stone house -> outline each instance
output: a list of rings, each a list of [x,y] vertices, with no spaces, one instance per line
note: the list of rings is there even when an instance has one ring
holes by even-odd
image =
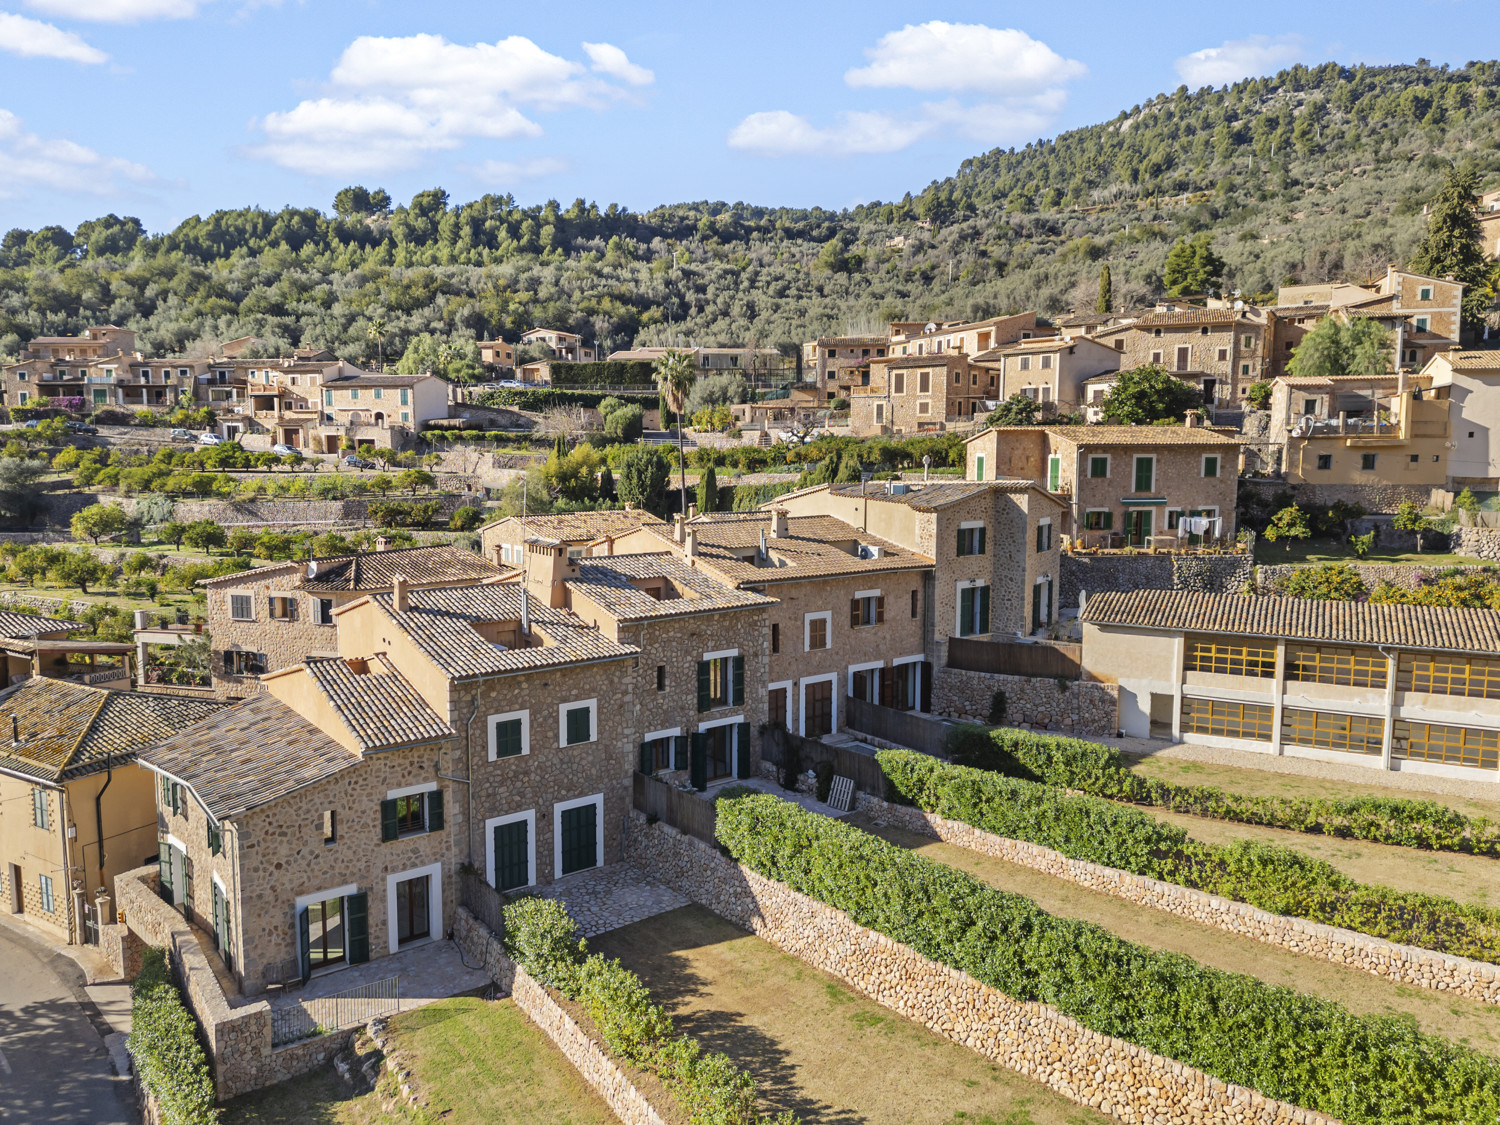
[[[489,522],[479,529],[483,556],[496,565],[507,568],[520,567],[524,559],[524,542],[531,540],[562,544],[574,558],[585,554],[589,544],[611,535],[622,535],[643,526],[655,524],[667,526],[651,513],[627,508],[622,511],[596,511],[522,517],[510,516]]]
[[[205,630],[212,639],[211,673],[216,694],[236,699],[259,691],[258,676],[298,664],[309,657],[332,656],[339,652],[334,610],[371,593],[389,591],[399,574],[411,589],[498,581],[506,571],[472,552],[449,545],[356,553],[352,555],[275,564],[200,582],[205,592]],[[144,650],[137,659],[141,670],[148,665]]]
[[[1448,455],[1450,486],[1455,489],[1466,487],[1489,491],[1500,488],[1500,430],[1495,423],[1500,417],[1500,352],[1454,349],[1438,354],[1423,368],[1422,375],[1430,377],[1433,395],[1447,400],[1453,447]]]
[[[966,439],[966,477],[978,481],[994,477],[1026,479],[1058,496],[1067,509],[1058,530],[1085,546],[1169,546],[1196,542],[1203,534],[1232,539],[1235,531],[1239,444],[1236,439],[1202,426],[1192,411],[1183,426],[1066,426],[990,427]],[[1193,518],[1219,521],[1189,535],[1186,529]]]
[[[1190,306],[1160,307],[1127,323],[1100,330],[1094,338],[1119,352],[1119,370],[1130,370],[1147,365],[1158,365],[1201,388],[1205,405],[1228,410],[1243,409],[1245,393],[1251,384],[1266,378],[1273,332],[1270,318],[1260,309],[1237,302],[1241,307],[1213,308]]]
[[[1118,351],[1085,336],[1064,335],[1026,340],[976,354],[972,358],[973,364],[990,369],[1000,377],[996,397],[1002,401],[1022,393],[1050,410],[1072,413],[1085,403],[1085,380],[1118,371],[1120,359]]]
[[[481,363],[487,367],[508,369],[514,366],[515,360],[515,346],[498,338],[492,341],[481,341],[478,345]]]
[[[843,711],[838,699],[851,696],[903,710],[930,711],[932,670],[924,642],[932,609],[932,560],[831,516],[790,516],[780,510],[703,515],[669,528],[654,525],[595,547],[624,557],[667,547],[693,568],[732,588],[768,598],[758,642],[767,652],[766,715],[794,732],[811,737],[840,730]]]
[[[394,434],[403,431],[408,435],[416,434],[426,422],[448,417],[450,383],[431,375],[385,375],[352,371],[325,378],[322,385],[322,423],[318,429],[319,441],[310,447],[336,453],[340,442],[369,443],[385,449],[398,444]]]
[[[453,755],[454,731],[389,662],[377,656],[369,660],[315,659],[267,678],[266,691],[154,745],[140,756],[156,801],[160,885],[163,897],[208,934],[225,967],[245,994],[373,959],[445,937],[455,910],[456,836],[464,831],[462,789],[448,779],[463,763]]]
[[[52,679],[33,678],[0,693],[0,710],[8,719],[8,742],[0,753],[0,889],[6,911],[47,928],[69,943],[97,942],[99,921],[113,922],[114,878],[147,862],[155,847],[155,809],[150,779],[132,764],[143,746],[191,725],[221,709],[218,702],[106,689]]]
[[[543,328],[534,328],[521,335],[520,346],[538,344],[548,349],[553,359],[571,362],[592,362],[597,359],[597,352],[594,346],[585,344],[582,336],[577,334],[560,330]]]
[[[793,519],[800,515],[828,515],[860,531],[932,561],[932,585],[922,596],[923,652],[937,673],[946,666],[946,640],[951,636],[998,639],[1028,634],[1056,619],[1060,534],[1065,503],[1026,479],[977,482],[870,482],[866,484],[822,485],[778,497],[765,508],[785,509]]]
[[[1370,286],[1339,282],[1282,287],[1278,292],[1276,313],[1278,322],[1275,375],[1286,372],[1285,364],[1294,353],[1300,334],[1287,327],[1288,321],[1295,320],[1297,329],[1311,329],[1324,314],[1346,319],[1374,319],[1392,333],[1397,366],[1417,371],[1439,353],[1459,345],[1464,285],[1449,278],[1433,278],[1398,269],[1392,264],[1380,280]]]
[[[869,385],[872,360],[884,358],[887,354],[888,342],[886,336],[873,335],[869,336],[837,336],[821,337],[803,344],[802,363],[803,381],[815,385],[821,403],[838,397],[850,398],[856,387]]]
[[[1014,313],[972,322],[892,322],[889,327],[890,356],[905,357],[956,352],[972,356],[996,347],[1044,334],[1038,327],[1035,311]]]
[[[1396,771],[1453,778],[1493,786],[1500,782],[1500,613],[1491,610],[1240,596],[1158,590],[1094,594],[1083,611],[1083,664],[1090,678],[1119,685],[1120,728],[1127,734],[1370,768],[1372,781]]]
[[[82,398],[87,409],[111,406],[133,409],[175,409],[183,399],[192,397],[197,378],[206,368],[206,361],[175,358],[151,358],[138,352],[123,353],[108,351],[101,355],[69,358],[61,347],[50,348],[50,357],[26,359],[0,367],[0,389],[5,405],[35,405],[48,398]]]
[[[949,423],[966,422],[991,409],[999,392],[999,377],[992,369],[973,364],[959,351],[872,361],[870,385],[854,388],[850,401],[850,426],[855,435],[908,434],[946,429]]]

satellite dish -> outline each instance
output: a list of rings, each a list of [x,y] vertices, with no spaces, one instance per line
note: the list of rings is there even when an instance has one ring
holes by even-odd
[[[937,331],[937,326],[935,322],[930,322],[925,325],[924,332],[927,333],[931,333]]]

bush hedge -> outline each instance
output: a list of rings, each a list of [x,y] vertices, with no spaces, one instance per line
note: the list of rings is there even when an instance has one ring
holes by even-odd
[[[476,393],[472,398],[480,405],[495,407],[510,407],[522,410],[537,412],[560,406],[580,406],[588,408],[596,407],[605,397],[618,397],[618,393],[602,391],[578,391],[559,388],[505,388],[501,387]],[[655,395],[655,389],[642,387],[641,393]],[[636,392],[619,392],[632,394]]]
[[[653,363],[642,360],[603,360],[595,362],[579,363],[564,361],[553,361],[550,366],[552,386],[568,388],[633,387],[656,391]]]
[[[1092,923],[1049,915],[1029,900],[908,852],[842,822],[811,813],[767,794],[718,803],[717,836],[736,861],[846,913],[854,921],[1020,1000],[1046,1003],[1098,1033],[1121,1038],[1216,1076],[1356,1125],[1422,1125],[1493,1122],[1500,1113],[1500,1061],[1419,1031],[1408,1018],[1353,1014],[1339,1005],[1123,940]]]
[[[1160,822],[1144,812],[1103,799],[1073,794],[1052,786],[942,762],[930,756],[907,750],[886,750],[876,754],[891,788],[920,808],[994,834],[1051,848],[1068,856],[1241,901],[1278,914],[1299,917],[1429,949],[1492,962],[1500,961],[1500,911],[1436,896],[1359,883],[1327,863],[1290,848],[1243,840],[1225,846],[1194,840],[1180,827]]]
[[[1484,817],[1469,817],[1440,803],[1392,797],[1296,798],[1235,794],[1210,786],[1185,786],[1142,776],[1127,769],[1118,750],[1083,740],[1011,729],[993,730],[971,726],[959,728],[950,739],[949,752],[959,763],[1027,778],[1105,798],[1211,818],[1395,845],[1500,857],[1500,822]]]
[[[218,1120],[214,1084],[203,1049],[196,1036],[196,1025],[170,976],[164,951],[150,946],[144,951],[142,970],[132,985],[132,1028],[127,1043],[137,1075],[146,1090],[160,1106],[162,1125],[210,1125]]]
[[[705,1052],[689,1035],[675,1036],[672,1019],[652,999],[643,981],[617,961],[589,954],[564,906],[555,900],[524,896],[504,907],[507,952],[537,980],[584,1006],[608,1048],[618,1056],[659,1076],[683,1105],[692,1125],[796,1125],[798,1120],[788,1110],[773,1117],[757,1111],[757,1083],[722,1053]]]

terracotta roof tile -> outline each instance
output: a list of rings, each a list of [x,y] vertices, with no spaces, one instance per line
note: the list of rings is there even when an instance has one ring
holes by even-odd
[[[383,656],[377,655],[368,661],[364,671],[357,671],[342,658],[310,659],[305,662],[307,672],[366,752],[443,740],[453,736],[453,729],[430,708],[425,699]]]
[[[568,586],[592,600],[621,621],[634,621],[705,612],[756,609],[774,604],[774,599],[743,591],[712,576],[703,568],[691,566],[674,552],[579,558],[578,577],[568,579]],[[668,579],[677,592],[677,597],[659,599],[643,591],[638,582],[660,578]],[[691,526],[696,533],[702,525],[695,522]]]
[[[1227,309],[1208,309],[1192,308],[1180,310],[1156,311],[1141,315],[1125,327],[1146,327],[1182,324],[1228,325],[1248,318],[1243,310]]]
[[[589,542],[607,535],[620,535],[648,525],[665,525],[661,519],[649,512],[633,510],[629,511],[597,511],[535,516],[528,516],[524,522],[528,538],[539,538],[562,542]],[[520,517],[510,516],[489,522],[480,530],[487,530],[508,523],[513,524],[518,537],[522,521]]]
[[[1203,426],[1190,428],[1180,425],[1165,426],[1099,425],[1090,424],[1074,426],[1037,426],[1031,427],[1009,426],[989,427],[973,437],[989,432],[1029,432],[1044,431],[1078,445],[1095,446],[1105,445],[1120,446],[1151,445],[1197,445],[1238,446],[1238,440]]]
[[[340,559],[316,560],[317,575],[309,574],[307,568],[297,584],[299,588],[314,591],[372,591],[390,588],[395,577],[399,575],[412,585],[477,583],[498,578],[505,571],[476,553],[450,545],[442,545],[360,553]]]
[[[64,619],[51,618],[29,613],[0,610],[0,637],[11,639],[33,638],[40,635],[55,632],[66,632],[86,628],[85,623]]]

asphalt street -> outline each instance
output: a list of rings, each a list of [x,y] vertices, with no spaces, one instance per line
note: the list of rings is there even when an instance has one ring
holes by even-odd
[[[138,1119],[127,1080],[116,1077],[103,1037],[109,1030],[85,992],[83,973],[73,961],[5,928],[0,928],[0,1122],[4,1125],[44,1125],[50,1123],[101,1125],[134,1125]]]

